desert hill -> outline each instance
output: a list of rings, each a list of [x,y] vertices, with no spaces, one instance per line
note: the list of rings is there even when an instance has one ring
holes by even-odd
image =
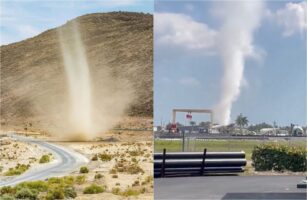
[[[93,83],[96,91],[102,88],[109,88],[110,91],[115,91],[117,100],[112,103],[112,98],[108,99],[109,95],[104,97],[110,106],[116,108],[116,102],[126,98],[125,93],[121,96],[121,92],[120,88],[121,83],[129,84],[133,92],[133,100],[125,111],[125,116],[140,116],[151,117],[153,112],[153,37],[153,17],[149,14],[124,12],[113,12],[111,13],[97,13],[84,15],[69,21],[61,27],[48,30],[34,37],[19,42],[1,46],[1,123],[2,127],[21,126],[26,122],[31,124],[31,119],[42,121],[48,121],[48,116],[60,114],[67,106],[66,98],[67,92],[67,82],[61,54],[58,36],[58,29],[67,26],[74,21],[78,22],[79,30],[81,35],[89,65]],[[59,103],[51,113],[49,108]],[[108,81],[104,81],[106,76],[108,76]],[[110,107],[109,113],[113,110]]]

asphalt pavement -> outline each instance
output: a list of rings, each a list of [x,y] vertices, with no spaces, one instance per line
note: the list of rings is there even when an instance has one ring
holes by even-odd
[[[306,177],[302,176],[203,176],[201,177],[183,177],[161,178],[156,178],[154,184],[154,191],[155,199],[160,200],[171,200],[184,199],[188,200],[193,199],[211,200],[220,199],[274,199],[286,199],[290,200],[301,199],[306,199],[306,189],[299,189],[295,186]]]
[[[53,162],[45,164],[39,166],[29,170],[23,174],[4,181],[0,181],[0,187],[4,186],[15,185],[22,182],[27,181],[42,180],[46,179],[50,177],[67,175],[71,172],[78,169],[82,165],[86,164],[88,161],[88,159],[82,155],[78,153],[59,145],[53,144],[47,142],[41,141],[31,138],[14,135],[10,136],[20,141],[26,142],[38,145],[52,153],[55,158]]]

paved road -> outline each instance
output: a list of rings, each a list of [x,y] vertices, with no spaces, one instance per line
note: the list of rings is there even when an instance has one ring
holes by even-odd
[[[88,162],[88,159],[82,155],[78,153],[68,149],[62,146],[40,141],[30,138],[14,135],[10,136],[21,141],[28,142],[34,144],[39,145],[44,148],[53,153],[55,160],[49,164],[44,164],[37,167],[33,169],[31,169],[25,173],[12,179],[4,181],[0,181],[0,187],[2,186],[15,185],[21,182],[27,181],[38,180],[43,180],[50,177],[57,176],[63,176],[77,169],[82,165]]]
[[[154,180],[154,189],[155,199],[159,200],[168,199],[202,199],[206,200],[223,199],[287,199],[291,200],[298,199],[306,199],[306,189],[297,189],[296,186],[300,181],[304,179],[304,176],[205,176],[201,177],[158,178]]]

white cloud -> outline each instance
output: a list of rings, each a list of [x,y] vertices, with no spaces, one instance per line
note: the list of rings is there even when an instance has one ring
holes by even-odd
[[[205,50],[210,52],[215,45],[216,31],[209,28],[206,24],[198,22],[193,19],[189,16],[184,14],[166,13],[155,13],[154,15],[155,39],[156,44],[161,45],[173,45],[183,47],[188,49]]]
[[[180,78],[179,82],[181,85],[195,87],[195,86],[199,86],[200,84],[200,82],[196,79],[193,77],[185,77],[181,79]]]
[[[283,36],[290,36],[296,33],[301,33],[301,34],[305,31],[307,31],[307,2],[301,2],[299,3],[287,3],[284,8],[278,10],[274,13],[270,13],[269,16],[272,19],[280,26],[284,28]]]

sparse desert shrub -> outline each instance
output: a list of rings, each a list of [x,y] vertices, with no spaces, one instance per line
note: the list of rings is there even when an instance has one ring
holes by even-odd
[[[129,151],[128,154],[133,157],[143,155],[143,152],[140,150],[132,150],[134,151]]]
[[[36,190],[32,190],[28,188],[23,188],[19,190],[16,193],[15,197],[18,199],[36,200],[38,199],[38,192]]]
[[[48,187],[48,184],[46,182],[42,181],[31,181],[27,182],[23,182],[17,185],[16,184],[16,189],[19,190],[23,188],[26,188],[40,192],[47,191]]]
[[[100,179],[104,176],[99,173],[98,173],[94,175],[96,176],[93,178],[98,179]]]
[[[80,185],[84,183],[85,183],[86,178],[83,174],[82,176],[77,176],[75,180],[76,183]]]
[[[7,194],[2,195],[0,196],[0,200],[15,200],[15,197],[13,195]]]
[[[118,176],[119,175],[116,174],[112,175],[112,178],[118,178]]]
[[[117,172],[117,170],[113,168],[114,169],[112,169],[108,172],[111,174],[116,174]]]
[[[91,160],[93,161],[97,161],[98,159],[98,157],[96,153],[92,158]]]
[[[0,166],[0,174],[3,170],[3,166]]]
[[[82,166],[80,169],[80,173],[88,173],[89,171],[87,167],[86,166]]]
[[[140,166],[136,164],[131,164],[133,165],[129,165],[127,168],[127,172],[131,174],[145,173],[144,172],[144,171]]]
[[[131,185],[134,186],[139,186],[140,184],[141,183],[137,180]]]
[[[15,194],[16,190],[14,187],[10,186],[4,186],[0,188],[0,194],[1,196],[5,194]]]
[[[112,158],[112,156],[108,154],[104,153],[103,154],[99,154],[99,159],[100,157],[101,161],[110,161]]]
[[[83,192],[85,194],[96,194],[101,193],[105,191],[105,188],[95,184],[93,184],[89,186],[84,189]]]
[[[64,182],[65,185],[68,186],[72,186],[73,185],[75,180],[73,176],[66,176],[62,178]]]
[[[52,177],[50,178],[49,178],[47,182],[49,183],[47,184],[62,184],[63,183],[63,179],[58,177]]]
[[[142,185],[149,184],[147,183],[152,183],[153,181],[153,176],[147,176],[143,182],[142,181]]]
[[[112,194],[116,195],[120,195],[120,191],[121,193],[120,188],[116,187],[114,188],[112,188]]]
[[[12,176],[19,175],[23,173],[29,169],[30,167],[30,165],[21,164],[17,164],[15,168],[9,168],[9,170],[4,174],[7,176]]]
[[[40,164],[46,163],[50,162],[50,156],[46,154],[42,156],[39,161]]]
[[[64,199],[65,197],[64,193],[64,189],[60,187],[55,187],[49,190],[48,191],[46,196],[46,200]]]
[[[142,193],[141,192],[140,190],[136,190],[131,188],[128,188],[120,194],[123,196],[136,196]]]
[[[64,196],[67,198],[76,198],[77,196],[77,194],[74,187],[66,187],[64,190]]]

